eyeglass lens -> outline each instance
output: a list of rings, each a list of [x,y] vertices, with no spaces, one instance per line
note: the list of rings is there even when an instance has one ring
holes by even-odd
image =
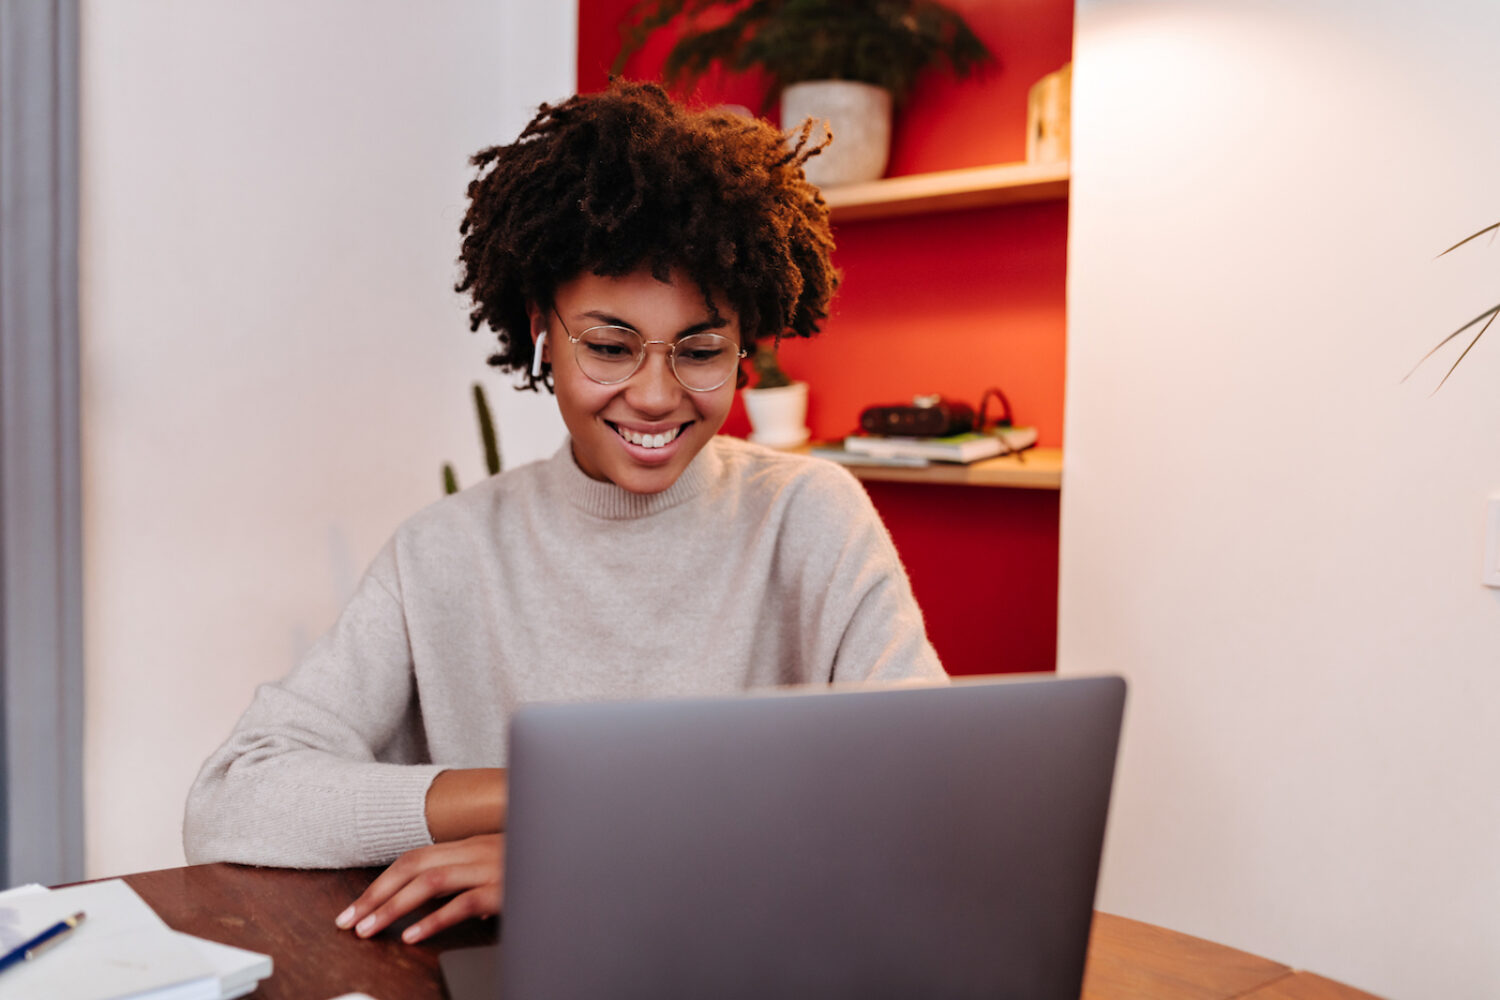
[[[633,330],[612,326],[600,326],[583,331],[574,341],[575,353],[580,369],[586,377],[603,384],[615,384],[629,379],[642,364],[646,348],[644,340]],[[692,391],[708,391],[724,385],[734,373],[741,355],[733,341],[717,334],[698,333],[683,338],[670,345],[670,361],[673,372],[682,385]]]

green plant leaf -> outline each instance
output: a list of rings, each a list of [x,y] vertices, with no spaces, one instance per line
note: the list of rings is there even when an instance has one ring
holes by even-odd
[[[486,466],[490,475],[498,474],[502,469],[502,461],[493,418],[482,384],[476,383],[471,387],[485,458]],[[455,471],[451,463],[443,463],[442,472],[445,496],[460,492]]]
[[[503,467],[492,415],[482,385],[476,382],[473,387],[474,399],[487,470],[491,476],[500,472]]]

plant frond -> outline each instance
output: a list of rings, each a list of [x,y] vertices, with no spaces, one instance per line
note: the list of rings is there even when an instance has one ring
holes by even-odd
[[[723,0],[638,0],[622,20],[619,27],[622,43],[620,50],[611,66],[610,74],[615,77],[622,72],[630,57],[640,49],[654,32],[663,28],[680,16],[693,17],[714,8],[723,6]]]
[[[1400,382],[1405,382],[1429,359],[1440,349],[1472,327],[1483,322],[1482,327],[1439,384],[1439,389],[1492,323],[1500,312],[1499,304],[1482,313],[1445,337],[1419,360]]]
[[[491,476],[502,471],[502,460],[492,414],[482,385],[476,382],[473,386],[473,394],[487,470]]]
[[[1442,252],[1437,256],[1440,257],[1446,255],[1473,240],[1485,234],[1496,230],[1500,230],[1500,223],[1496,223],[1481,230],[1460,241]]]
[[[1488,319],[1476,334],[1469,344],[1455,361],[1433,392],[1436,393],[1448,379],[1494,321],[1497,314],[1500,314],[1500,305],[1490,311]]]

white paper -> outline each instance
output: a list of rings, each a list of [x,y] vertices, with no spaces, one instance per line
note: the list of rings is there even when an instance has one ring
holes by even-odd
[[[0,972],[0,1000],[220,1000],[220,981],[211,964],[185,939],[168,927],[124,881],[113,880],[48,891],[13,891],[0,895],[0,926],[5,934],[18,933],[25,939],[81,909],[88,916],[67,939],[35,958]]]
[[[272,974],[272,959],[267,955],[228,945],[176,931],[182,939],[188,942],[213,969],[220,982],[220,1000],[233,1000],[252,991],[259,982]]]

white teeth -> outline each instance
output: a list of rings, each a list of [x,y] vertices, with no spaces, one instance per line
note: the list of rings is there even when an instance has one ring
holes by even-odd
[[[650,449],[660,448],[674,440],[680,432],[680,426],[659,434],[644,434],[622,427],[616,427],[617,432],[626,440],[638,446]]]

